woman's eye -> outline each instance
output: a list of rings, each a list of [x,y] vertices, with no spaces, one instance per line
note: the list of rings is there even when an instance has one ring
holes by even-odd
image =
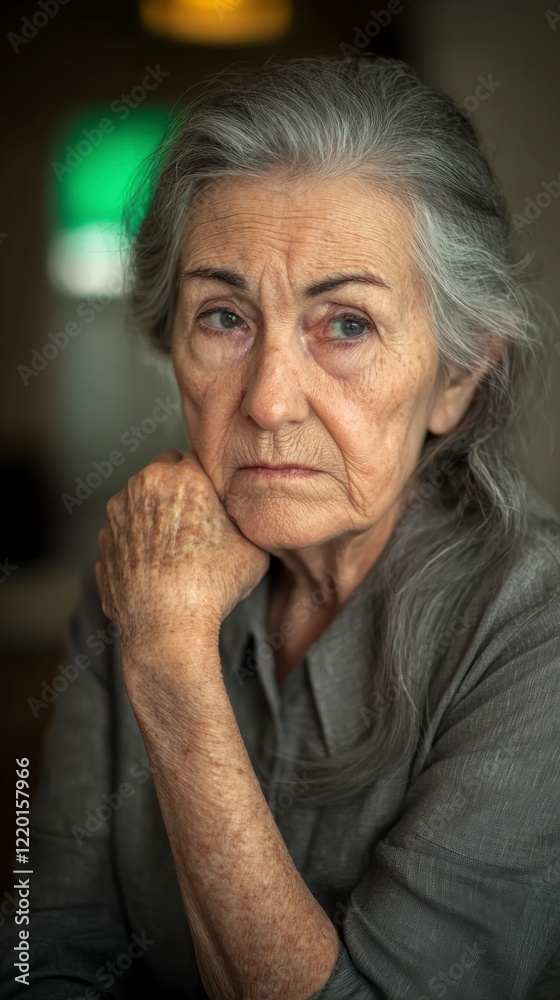
[[[337,317],[331,321],[330,326],[339,334],[338,343],[350,342],[357,340],[365,340],[374,329],[374,324],[361,316],[349,314]],[[332,342],[337,344],[337,338],[333,338]]]
[[[207,325],[214,327],[218,330],[238,330],[242,326],[244,321],[233,311],[225,309],[210,309],[198,315],[198,319],[204,318],[208,320],[213,317],[219,317],[216,322],[207,323]]]
[[[368,339],[375,327],[372,322],[357,314],[345,314],[334,318],[327,323],[325,327],[334,331],[334,336],[323,337],[323,342],[329,346],[335,347],[361,343]],[[244,320],[232,310],[224,308],[211,308],[198,315],[197,320],[205,319],[205,326],[217,333],[238,332],[242,330],[245,325]]]

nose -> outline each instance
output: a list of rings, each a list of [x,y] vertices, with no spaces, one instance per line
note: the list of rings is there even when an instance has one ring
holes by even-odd
[[[304,359],[297,357],[293,348],[277,341],[266,344],[264,337],[255,354],[247,357],[247,367],[244,373],[244,394],[240,409],[244,416],[251,417],[261,428],[273,431],[280,429],[285,423],[293,422],[298,423],[302,422],[308,417],[309,407],[301,382],[301,367]]]

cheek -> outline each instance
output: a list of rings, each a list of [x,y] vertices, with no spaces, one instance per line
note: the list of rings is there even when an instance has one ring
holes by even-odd
[[[175,365],[175,373],[180,395],[184,421],[188,436],[194,447],[198,435],[198,431],[200,424],[204,398],[204,393],[203,388],[196,379],[192,378],[192,372],[187,378],[183,371],[178,371]]]
[[[197,453],[207,472],[221,467],[221,456],[227,445],[228,432],[239,402],[235,394],[231,379],[218,379],[202,375],[191,370],[188,378],[184,375],[178,379],[185,425],[189,441]]]
[[[355,479],[356,484],[376,483],[381,487],[399,483],[413,471],[425,437],[426,390],[417,379],[405,380],[397,378],[392,381],[379,379],[360,395],[359,399],[346,397],[338,407],[324,414],[323,421],[341,453],[350,477]]]

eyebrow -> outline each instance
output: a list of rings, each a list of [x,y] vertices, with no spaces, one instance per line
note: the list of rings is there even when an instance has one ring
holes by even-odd
[[[391,291],[391,286],[377,276],[365,271],[356,271],[345,273],[336,273],[309,285],[302,291],[305,298],[312,298],[348,283],[366,283]],[[182,271],[180,275],[180,282],[193,278],[198,278],[209,280],[219,281],[244,291],[249,291],[249,285],[245,278],[236,272],[225,269],[215,269],[203,267]]]

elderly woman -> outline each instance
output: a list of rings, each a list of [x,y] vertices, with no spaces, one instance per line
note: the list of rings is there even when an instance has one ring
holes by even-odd
[[[162,150],[150,207],[136,237],[134,302],[138,321],[173,359],[191,451],[165,451],[108,502],[98,563],[71,632],[73,654],[88,653],[90,663],[56,704],[41,785],[34,803],[29,987],[15,983],[11,957],[6,997],[175,997],[220,1000],[427,1000],[435,997],[551,1000],[560,996],[560,796],[557,779],[560,726],[560,519],[515,469],[514,430],[543,343],[542,322],[513,250],[507,209],[466,114],[451,99],[426,87],[404,63],[364,57],[302,59],[219,75],[189,110],[187,121]]]

